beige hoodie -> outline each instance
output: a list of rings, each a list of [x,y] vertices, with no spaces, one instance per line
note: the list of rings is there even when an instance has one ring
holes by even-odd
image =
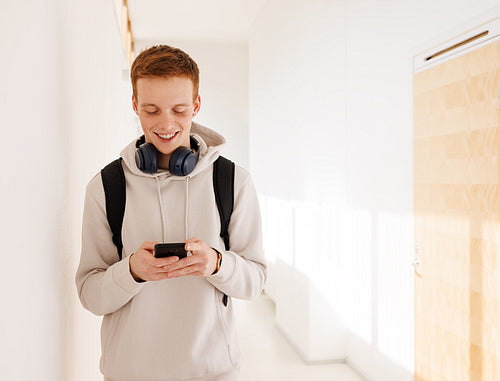
[[[116,381],[183,380],[210,380],[239,366],[240,354],[237,344],[231,297],[250,299],[260,294],[266,280],[266,269],[262,244],[261,222],[257,196],[249,174],[239,166],[235,169],[234,209],[229,227],[230,251],[225,251],[223,241],[220,237],[220,221],[212,184],[212,167],[226,141],[216,132],[193,122],[191,132],[200,143],[200,157],[195,169],[190,175],[184,177],[172,176],[165,170],[152,175],[141,172],[135,164],[135,141],[129,144],[122,152],[127,188],[127,201],[122,231],[123,247],[123,258],[120,262],[106,216],[104,191],[100,174],[96,175],[87,186],[83,219],[81,260],[76,275],[76,283],[81,302],[85,308],[97,315],[104,315],[101,332],[101,370],[105,376]],[[222,266],[217,274],[205,278],[190,276],[154,282],[137,283],[130,274],[129,255],[137,250],[144,241],[180,242],[195,236],[223,253]],[[224,293],[230,297],[227,307],[222,302]]]

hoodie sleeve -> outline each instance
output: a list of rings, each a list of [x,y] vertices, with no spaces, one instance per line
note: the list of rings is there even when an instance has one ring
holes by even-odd
[[[217,274],[207,277],[208,281],[221,291],[230,296],[242,299],[251,299],[259,295],[263,290],[267,276],[267,268],[265,260],[263,246],[261,217],[257,194],[250,176],[247,172],[240,167],[236,167],[234,208],[229,227],[230,251],[222,251],[222,264]]]
[[[82,246],[80,263],[76,273],[76,286],[82,305],[87,309],[97,315],[105,315],[116,311],[130,301],[142,288],[145,284],[136,282],[131,275],[129,267],[129,256],[123,255],[123,259],[119,261],[117,250],[112,241],[112,234],[107,220],[105,208],[105,197],[100,174],[92,179],[87,187],[84,207],[82,229]]]

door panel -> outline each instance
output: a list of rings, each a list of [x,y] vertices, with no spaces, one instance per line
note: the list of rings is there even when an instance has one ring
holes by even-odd
[[[414,175],[415,239],[421,261],[416,267],[415,298],[415,381],[500,380],[500,189],[499,185],[500,167],[500,117],[498,96],[500,80],[500,43],[498,41],[419,73],[414,76]]]

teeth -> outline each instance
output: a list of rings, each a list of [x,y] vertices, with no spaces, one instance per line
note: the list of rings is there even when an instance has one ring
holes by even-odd
[[[166,139],[171,139],[174,135],[175,137],[176,132],[169,134],[164,135],[166,134],[158,134],[161,138]]]

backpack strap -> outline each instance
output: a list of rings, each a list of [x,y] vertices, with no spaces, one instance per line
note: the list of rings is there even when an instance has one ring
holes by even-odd
[[[122,252],[123,246],[121,233],[122,229],[126,200],[126,186],[124,173],[121,161],[123,160],[120,157],[109,164],[101,170],[101,174],[105,195],[107,219],[112,232],[112,238],[113,242],[117,248],[119,259],[122,260]]]
[[[113,242],[117,248],[119,259],[122,260],[122,252],[123,246],[121,234],[126,202],[126,182],[120,157],[109,164],[101,170],[101,175],[105,194],[107,219],[112,233],[112,238]],[[228,229],[233,208],[234,202],[234,185],[235,163],[224,157],[220,156],[213,164],[213,184],[215,196],[221,222],[221,228],[220,237],[223,238],[226,251],[230,248],[229,234]]]
[[[234,203],[234,185],[235,163],[222,156],[220,156],[213,164],[213,182],[215,197],[221,222],[221,228],[220,237],[224,238],[225,250],[229,250],[230,246],[228,229]]]

